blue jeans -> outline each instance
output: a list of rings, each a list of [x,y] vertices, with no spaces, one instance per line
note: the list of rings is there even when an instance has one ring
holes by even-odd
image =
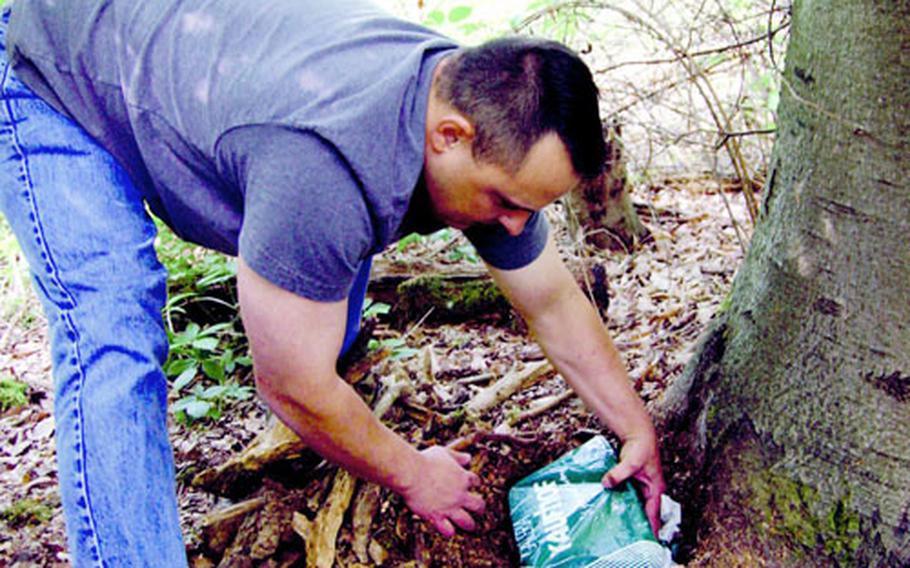
[[[168,344],[161,314],[166,300],[166,273],[153,248],[156,231],[137,189],[117,162],[76,124],[54,110],[16,78],[8,63],[5,49],[8,12],[4,12],[0,26],[0,205],[30,265],[34,284],[48,319],[55,387],[56,440],[60,487],[71,555],[75,566],[186,566],[186,558],[177,511],[174,464],[166,424],[167,383],[161,367],[167,355]],[[356,336],[370,266],[366,261],[351,293],[344,349],[348,348]]]

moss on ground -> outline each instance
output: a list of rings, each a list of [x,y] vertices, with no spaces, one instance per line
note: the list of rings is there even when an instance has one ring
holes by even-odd
[[[463,281],[448,279],[443,276],[426,275],[414,278],[403,283],[397,288],[398,300],[394,306],[395,318],[399,325],[419,319],[432,309],[429,321],[459,321],[475,317],[496,314],[507,318],[511,311],[509,303],[492,280],[485,278],[480,278]]]
[[[11,528],[16,529],[28,526],[36,526],[48,522],[53,516],[54,512],[53,507],[44,501],[33,499],[24,499],[14,503],[0,512],[0,518],[8,524]]]
[[[11,378],[5,376],[0,378],[0,411],[5,411],[11,408],[25,405],[28,401],[27,394],[28,387],[26,384]]]

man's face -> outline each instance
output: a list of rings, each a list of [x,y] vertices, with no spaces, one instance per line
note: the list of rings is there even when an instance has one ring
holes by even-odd
[[[425,177],[433,212],[438,220],[454,228],[464,229],[477,224],[500,224],[512,235],[520,234],[532,213],[552,202],[575,186],[579,180],[573,169],[569,155],[563,143],[555,133],[547,133],[533,145],[517,172],[511,173],[499,166],[475,160],[471,152],[470,137],[461,137],[456,133],[442,133],[436,142],[443,142],[428,147],[425,163]]]

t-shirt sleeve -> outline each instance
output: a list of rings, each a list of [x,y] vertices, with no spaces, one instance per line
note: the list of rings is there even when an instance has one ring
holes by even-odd
[[[549,228],[545,215],[538,211],[530,216],[522,232],[516,236],[512,236],[500,225],[488,225],[471,227],[463,232],[469,241],[474,245],[482,259],[497,269],[510,270],[521,268],[529,264],[538,258],[546,244]]]
[[[314,133],[277,126],[248,126],[229,131],[219,139],[216,149],[219,167],[225,177],[240,188],[244,195],[244,215],[239,237],[239,254],[255,272],[281,288],[315,301],[337,301],[346,297],[361,263],[370,250],[373,232],[370,216],[362,195],[360,184],[345,161],[332,146]]]

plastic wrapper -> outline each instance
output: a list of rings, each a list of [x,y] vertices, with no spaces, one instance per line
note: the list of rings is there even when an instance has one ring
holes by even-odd
[[[665,568],[673,565],[670,551],[655,540],[637,493],[628,482],[611,489],[604,488],[601,482],[603,475],[617,463],[616,454],[604,436],[598,436],[515,484],[508,494],[514,533],[520,550],[522,566],[572,568]]]

